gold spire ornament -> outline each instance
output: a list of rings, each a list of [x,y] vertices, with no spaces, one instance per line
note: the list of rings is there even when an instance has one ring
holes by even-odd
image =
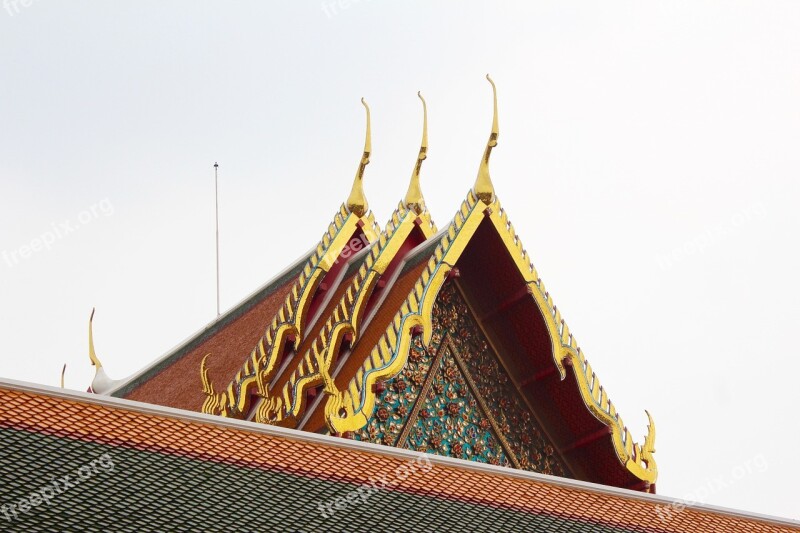
[[[96,367],[95,375],[91,383],[91,391],[97,394],[105,394],[115,387],[119,382],[119,380],[113,380],[104,371],[103,366],[96,354],[93,339],[93,318],[96,310],[93,308],[90,318],[89,325],[89,358],[92,365]]]
[[[494,188],[490,178],[489,167],[489,161],[492,149],[497,145],[497,141],[499,134],[496,85],[487,73],[486,78],[492,86],[494,107],[492,129],[479,169],[476,181],[473,189],[476,196],[486,204],[491,204],[494,199]]]
[[[98,371],[102,368],[102,364],[96,354],[94,345],[93,336],[93,318],[95,313],[95,309],[93,308],[90,316],[89,327],[89,356],[91,364],[96,367]]]
[[[418,214],[421,214],[425,209],[425,204],[420,185],[420,174],[422,163],[427,157],[428,142],[427,129],[427,109],[426,102],[419,91],[418,96],[422,102],[423,108],[423,132],[421,145],[416,163],[411,178],[410,184],[404,200],[404,205]]]
[[[65,363],[62,368],[60,383],[60,388],[63,389],[64,389],[65,384],[64,379],[65,377],[66,363]]]
[[[364,150],[361,161],[357,170],[351,192],[347,200],[347,209],[359,217],[364,216],[368,209],[368,204],[363,189],[363,177],[366,166],[370,163],[371,142],[370,110],[363,96],[361,101],[366,110],[366,134]]]

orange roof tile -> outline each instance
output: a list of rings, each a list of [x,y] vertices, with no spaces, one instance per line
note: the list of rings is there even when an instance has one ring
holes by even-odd
[[[415,453],[297,431],[146,405],[127,401],[4,381],[0,383],[0,437],[6,457],[20,453],[37,454],[36,449],[21,450],[14,448],[25,439],[13,436],[19,433],[56,437],[63,440],[48,449],[50,454],[66,453],[72,442],[91,442],[114,457],[126,450],[147,451],[150,455],[140,456],[139,463],[155,456],[178,456],[211,464],[228,465],[265,472],[283,472],[284,478],[269,489],[277,494],[283,484],[299,483],[303,494],[294,492],[295,504],[303,504],[314,510],[319,502],[334,499],[375,478],[391,475],[391,484],[383,489],[379,498],[402,498],[412,494],[441,514],[425,518],[429,521],[446,520],[458,530],[466,508],[449,506],[448,501],[478,507],[487,518],[511,511],[520,524],[531,522],[528,531],[554,531],[547,526],[537,526],[544,515],[560,522],[563,531],[594,531],[604,528],[623,528],[628,531],[693,532],[732,531],[800,531],[800,525],[791,521],[705,506],[677,506],[667,498],[436,456],[421,457]],[[263,499],[250,513],[266,513],[264,520],[283,520],[286,501]],[[213,485],[235,501],[242,488],[236,480],[250,470],[239,470],[239,474],[212,479]],[[295,519],[340,529],[341,521],[325,522],[322,516],[309,516],[301,511],[293,513]],[[112,494],[104,494],[102,487],[86,486],[94,497],[95,513],[99,513]],[[158,483],[164,468],[148,470],[139,483]],[[405,478],[397,474],[413,463],[431,466]],[[195,509],[205,509],[203,493],[194,494]],[[332,484],[350,483],[340,492],[328,492]],[[388,521],[384,527],[402,529],[403,523]],[[214,513],[224,513],[218,500],[214,502]],[[89,524],[94,518],[92,512],[81,518]],[[138,476],[132,469],[118,476]],[[118,520],[138,520],[142,517],[130,516]],[[8,501],[21,495],[4,494]],[[270,528],[269,522],[262,522],[259,528]],[[215,520],[211,512],[202,519]],[[249,527],[244,522],[228,526]],[[170,505],[170,501],[150,504]],[[121,523],[105,526],[121,528]]]

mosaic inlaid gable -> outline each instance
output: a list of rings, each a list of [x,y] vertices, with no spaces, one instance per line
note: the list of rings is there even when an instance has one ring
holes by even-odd
[[[431,346],[422,346],[421,337],[413,339],[407,364],[399,374],[387,382],[379,394],[375,412],[367,425],[355,434],[355,439],[476,461],[513,467],[565,477],[573,477],[538,424],[475,320],[466,302],[454,283],[445,283],[433,308],[433,330]]]

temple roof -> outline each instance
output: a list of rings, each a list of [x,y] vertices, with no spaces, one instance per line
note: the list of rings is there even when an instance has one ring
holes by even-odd
[[[113,389],[112,395],[212,414],[358,439],[376,439],[378,434],[363,433],[381,408],[387,410],[386,387],[407,387],[413,350],[423,350],[430,363],[404,396],[415,398],[398,419],[403,440],[383,435],[380,441],[409,447],[408,432],[417,423],[417,447],[440,438],[425,435],[418,418],[436,373],[448,368],[459,384],[452,397],[460,396],[440,422],[451,425],[456,415],[474,426],[485,422],[487,445],[501,464],[653,493],[658,473],[655,461],[655,425],[649,416],[648,432],[641,444],[635,442],[544,285],[498,199],[490,174],[490,158],[499,138],[496,89],[492,81],[494,101],[492,126],[476,179],[450,222],[439,232],[426,208],[420,185],[421,165],[428,155],[427,110],[424,100],[423,136],[407,192],[382,230],[378,227],[364,195],[363,178],[372,153],[368,106],[365,145],[349,196],[312,252],[214,324],[156,363]],[[442,338],[441,314],[448,301],[457,298],[464,331],[443,333],[471,337],[473,349]],[[477,378],[490,367],[506,385],[493,393]],[[523,421],[536,436],[536,450],[523,443],[528,437],[514,433]],[[458,455],[461,444],[448,443],[431,452]],[[467,358],[483,357],[484,367],[470,367]],[[514,414],[505,413],[505,406],[513,405]],[[512,431],[504,419],[515,421]],[[493,400],[487,394],[504,395]]]
[[[678,502],[662,497],[599,485],[266,425],[189,412],[127,400],[0,380],[0,469],[15,473],[0,484],[0,495],[7,518],[0,516],[0,524],[10,523],[14,530],[149,531],[169,529],[189,530],[360,531],[432,531],[629,532],[800,531],[799,522],[710,506]],[[62,487],[63,478],[78,489]]]

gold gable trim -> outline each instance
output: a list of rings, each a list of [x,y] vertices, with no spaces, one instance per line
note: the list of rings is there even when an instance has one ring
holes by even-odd
[[[365,259],[351,283],[321,330],[317,338],[308,349],[278,396],[270,396],[261,401],[255,413],[255,420],[259,422],[294,426],[298,418],[305,410],[306,390],[321,384],[326,384],[326,392],[335,395],[336,390],[330,375],[332,364],[346,334],[352,335],[354,344],[360,335],[360,327],[366,305],[377,281],[386,270],[415,226],[419,226],[427,240],[438,231],[427,210],[418,214],[401,202]]]
[[[376,239],[379,229],[370,210],[363,217],[355,214],[342,205],[294,284],[283,305],[275,316],[259,342],[223,393],[215,393],[208,377],[204,358],[201,370],[204,392],[207,396],[202,408],[202,413],[239,417],[243,416],[247,403],[249,391],[252,386],[268,382],[277,370],[276,365],[290,335],[302,340],[308,306],[324,274],[328,272],[355,231],[360,226],[371,243]],[[267,389],[259,385],[259,395]]]

